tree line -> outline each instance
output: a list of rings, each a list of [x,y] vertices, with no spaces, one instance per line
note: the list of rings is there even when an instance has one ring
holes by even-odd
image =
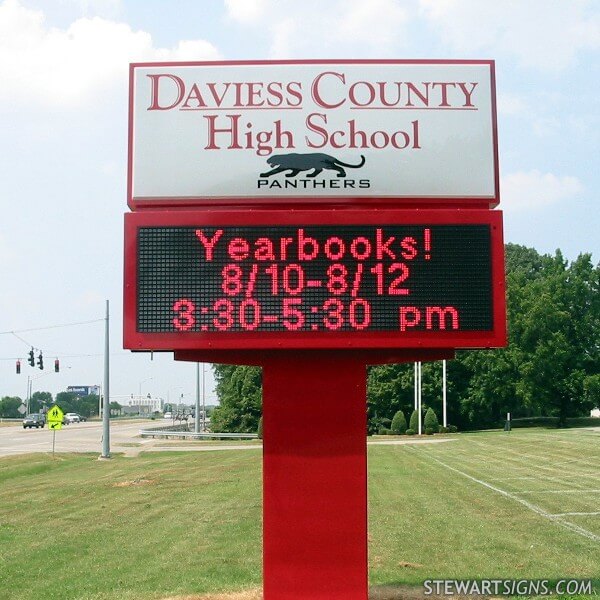
[[[558,249],[554,255],[540,254],[534,249],[508,243],[506,250],[507,309],[509,345],[502,349],[457,352],[456,359],[447,362],[448,421],[461,429],[497,428],[509,411],[513,417],[554,417],[559,425],[564,425],[568,417],[588,416],[590,409],[600,406],[600,264],[594,265],[590,254],[582,254],[572,262],[567,261]],[[261,372],[258,367],[214,365],[220,404],[212,415],[212,430],[239,432],[256,431],[261,413]],[[414,371],[412,363],[371,366],[368,370],[367,414],[369,431],[373,433],[388,426],[399,409],[410,416],[414,405]],[[423,364],[422,393],[424,413],[430,407],[440,416],[442,409],[442,365],[440,361]]]
[[[33,393],[29,401],[29,413],[36,413],[44,412],[55,403],[58,404],[64,413],[71,412],[75,412],[87,418],[98,415],[99,397],[95,395],[80,396],[72,392],[58,392],[55,399],[50,392],[38,391]],[[18,397],[5,396],[0,401],[0,417],[5,418],[19,418],[23,416],[18,410],[20,405],[28,402]],[[111,402],[111,409],[115,409],[120,408],[120,405]]]

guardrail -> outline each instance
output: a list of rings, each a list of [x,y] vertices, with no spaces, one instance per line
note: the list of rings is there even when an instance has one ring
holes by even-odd
[[[189,431],[186,425],[175,425],[173,426],[165,426],[154,428],[144,429],[140,429],[139,434],[141,437],[164,438],[194,439],[258,439],[257,433],[233,433],[203,432],[197,433],[193,431]]]

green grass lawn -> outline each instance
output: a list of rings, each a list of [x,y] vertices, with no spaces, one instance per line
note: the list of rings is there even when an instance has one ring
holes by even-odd
[[[186,594],[255,588],[261,586],[261,451],[243,451],[145,453],[136,458],[116,457],[109,461],[98,461],[96,455],[31,455],[0,459],[0,599],[43,599],[146,600]],[[595,578],[596,591],[600,591],[600,513],[600,495],[600,434],[585,430],[543,431],[539,429],[458,435],[456,441],[428,445],[376,446],[369,447],[370,577],[373,586],[421,586],[424,579],[461,578]]]

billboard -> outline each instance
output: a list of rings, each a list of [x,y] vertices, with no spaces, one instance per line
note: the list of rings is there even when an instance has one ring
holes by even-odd
[[[501,212],[484,210],[439,210],[435,211],[391,210],[373,211],[367,209],[339,211],[257,211],[142,213],[126,214],[125,347],[144,350],[267,348],[462,348],[502,346],[506,339]]]
[[[95,395],[99,395],[100,389],[98,385],[93,385],[91,386],[68,386],[66,391],[72,393],[82,396]]]
[[[132,64],[130,72],[130,100],[128,202],[132,209],[184,205],[271,203],[302,200],[309,203],[350,202],[358,198],[414,202],[424,205],[458,200],[475,207],[494,206],[499,202],[494,69],[493,61],[365,60],[361,61],[277,61]]]

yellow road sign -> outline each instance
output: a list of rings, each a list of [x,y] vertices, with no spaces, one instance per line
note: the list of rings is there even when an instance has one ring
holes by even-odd
[[[62,425],[64,414],[58,405],[54,405],[48,410],[47,415],[47,420],[50,426],[53,423],[59,423]],[[60,427],[50,427],[56,429],[60,429]]]
[[[60,421],[53,421],[49,422],[49,429],[54,430],[58,430],[62,429],[62,422]]]

